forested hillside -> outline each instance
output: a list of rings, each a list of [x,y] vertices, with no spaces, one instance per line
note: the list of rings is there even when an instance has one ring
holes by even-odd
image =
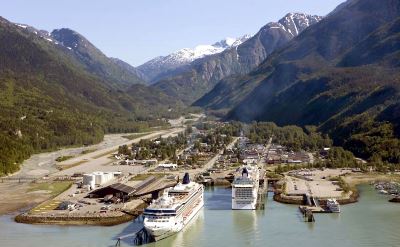
[[[337,145],[342,145],[360,157],[368,159],[372,158],[394,163],[400,162],[399,122],[400,84],[399,60],[400,56],[399,26],[400,2],[396,0],[350,0],[315,25],[311,26],[281,49],[272,54],[255,70],[246,76],[221,81],[206,97],[205,104],[210,110],[217,111],[221,110],[228,111],[227,118],[244,121],[272,121],[280,125],[316,125],[321,130],[330,134]]]
[[[60,44],[65,47],[66,54],[73,56],[88,72],[95,74],[114,86],[124,89],[134,84],[145,84],[147,83],[140,79],[138,73],[135,68],[117,59],[108,57],[104,54],[87,39],[77,32],[67,28],[53,30],[50,37]]]
[[[115,86],[106,79],[90,73],[78,62],[71,56],[67,55],[68,50],[38,35],[5,20],[0,18],[0,167],[0,174],[13,172],[17,170],[21,162],[35,152],[52,149],[62,146],[89,144],[101,141],[105,132],[137,131],[155,124],[163,124],[158,119],[162,117],[173,117],[179,114],[175,111],[167,111],[171,108],[178,109],[180,105],[177,101],[154,90],[141,85],[134,85],[126,92]]]

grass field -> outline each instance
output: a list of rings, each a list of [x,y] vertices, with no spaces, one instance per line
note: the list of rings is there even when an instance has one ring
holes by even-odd
[[[27,192],[42,191],[49,191],[49,193],[53,198],[57,196],[70,188],[73,183],[74,182],[68,181],[59,181],[55,182],[49,182],[33,184],[32,183],[31,188],[29,188]],[[40,204],[31,210],[30,209],[30,213],[37,214],[45,213],[48,211],[53,210],[57,208],[61,202],[62,201],[54,200],[49,200]]]
[[[81,160],[81,161],[71,164],[59,166],[57,166],[57,169],[61,170],[60,171],[68,169],[82,164],[88,162],[88,160]]]
[[[30,192],[42,190],[49,191],[52,196],[56,196],[60,194],[66,190],[69,189],[72,184],[72,182],[70,181],[62,181],[58,182],[50,182],[33,184],[32,183],[31,188],[28,189],[28,192]]]

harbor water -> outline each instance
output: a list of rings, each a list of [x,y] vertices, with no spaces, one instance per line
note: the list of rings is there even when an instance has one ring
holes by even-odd
[[[231,211],[231,189],[218,187],[210,188],[205,191],[205,206],[195,219],[181,232],[171,237],[156,243],[152,243],[144,246],[225,246],[294,246],[303,247],[318,246],[331,247],[400,246],[400,204],[389,203],[387,196],[377,194],[371,186],[365,185],[359,187],[361,196],[360,201],[354,204],[342,205],[342,214],[315,214],[316,223],[305,223],[301,214],[298,210],[297,206],[281,204],[273,201],[271,195],[267,199],[265,211]],[[78,226],[31,225],[14,223],[12,215],[0,216],[0,246],[27,247],[56,246],[60,247],[85,246],[114,246],[120,236],[130,235],[142,227],[140,220],[111,227]],[[129,236],[121,240],[121,246],[132,246],[133,238]]]

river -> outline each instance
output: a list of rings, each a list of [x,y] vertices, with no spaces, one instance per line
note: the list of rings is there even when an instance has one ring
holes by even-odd
[[[193,221],[181,232],[169,238],[156,243],[148,244],[146,246],[200,246],[295,246],[299,247],[320,246],[329,247],[400,246],[400,204],[389,203],[387,196],[377,194],[370,185],[359,186],[361,197],[358,203],[342,206],[342,214],[317,214],[315,223],[305,223],[296,206],[281,204],[273,201],[271,195],[267,200],[265,211],[230,211],[231,190],[219,187],[207,189],[205,193],[205,207]],[[141,222],[133,222],[111,227],[77,226],[52,226],[17,224],[12,219],[11,215],[0,216],[0,246],[27,247],[56,246],[60,247],[85,246],[114,246],[118,237],[129,234],[141,228]],[[120,246],[131,246],[132,238],[126,238]]]

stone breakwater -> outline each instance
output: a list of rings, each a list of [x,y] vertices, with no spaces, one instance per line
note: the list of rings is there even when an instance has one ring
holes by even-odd
[[[398,203],[400,203],[400,197],[397,197],[390,199],[389,202]]]
[[[136,207],[135,211],[130,212],[126,211],[122,211],[107,215],[102,215],[101,213],[95,214],[89,215],[91,216],[85,215],[40,215],[25,213],[19,215],[15,217],[15,221],[19,223],[34,224],[44,224],[67,225],[88,225],[107,226],[111,226],[121,224],[132,220],[139,216],[142,212],[141,208],[142,209],[148,205],[144,203]]]
[[[303,197],[299,196],[288,196],[281,193],[275,193],[273,197],[274,200],[281,203],[289,204],[302,205],[304,204],[303,199]],[[342,205],[358,202],[359,194],[357,190],[353,190],[349,197],[347,198],[337,198],[337,201]],[[325,199],[321,199],[319,200],[322,205],[325,205],[327,200]]]
[[[58,216],[52,217],[24,215],[23,214],[16,216],[15,221],[19,223],[36,224],[45,224],[68,225],[88,225],[111,226],[116,225],[127,222],[136,218],[132,215],[125,214],[120,216],[104,217],[62,217]]]

